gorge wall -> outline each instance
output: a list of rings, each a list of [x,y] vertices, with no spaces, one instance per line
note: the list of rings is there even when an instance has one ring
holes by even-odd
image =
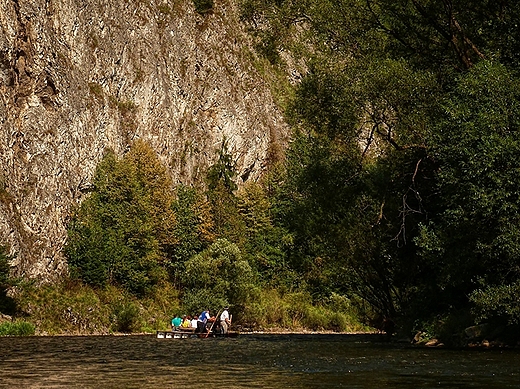
[[[282,117],[274,103],[268,88],[253,66],[247,38],[240,27],[234,3],[216,0],[213,13],[202,15],[196,13],[192,0],[1,0],[0,8],[0,244],[8,245],[16,255],[12,264],[14,273],[19,276],[47,281],[67,270],[61,251],[66,239],[66,225],[72,205],[81,201],[90,184],[96,165],[108,146],[121,155],[135,138],[142,138],[152,145],[171,172],[175,182],[190,183],[201,179],[204,171],[216,158],[216,150],[225,136],[237,164],[240,180],[256,179],[261,175],[272,146],[282,144],[287,134]]]

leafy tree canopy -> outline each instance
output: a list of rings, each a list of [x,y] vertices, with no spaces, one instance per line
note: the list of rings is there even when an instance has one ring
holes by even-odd
[[[315,289],[337,290],[364,298],[379,314],[423,317],[469,306],[468,295],[488,317],[490,300],[504,307],[493,312],[513,316],[517,314],[507,307],[517,289],[519,259],[518,230],[520,224],[516,189],[520,184],[517,170],[520,30],[516,24],[520,14],[520,4],[508,1],[443,1],[338,0],[274,1],[242,0],[242,16],[252,30],[260,52],[279,67],[283,51],[292,56],[289,66],[303,74],[287,114],[296,131],[286,160],[286,176],[277,195],[279,222],[293,235],[295,244],[288,262],[305,274],[306,281]]]
[[[96,286],[111,284],[121,285],[133,293],[141,295],[161,278],[162,267],[166,254],[176,242],[173,232],[175,225],[175,217],[171,207],[173,200],[172,184],[164,166],[160,162],[150,146],[142,141],[136,141],[127,154],[120,159],[109,149],[96,169],[91,194],[81,205],[73,216],[69,226],[66,253],[70,267],[71,274],[89,284]]]
[[[187,261],[183,277],[184,291],[184,303],[189,310],[195,312],[207,308],[218,310],[227,305],[231,305],[235,307],[241,307],[247,302],[254,288],[254,274],[248,262],[244,260],[238,246],[224,239],[218,239],[215,243],[199,254]]]

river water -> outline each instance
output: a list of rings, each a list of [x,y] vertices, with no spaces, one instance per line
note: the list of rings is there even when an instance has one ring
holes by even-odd
[[[0,388],[185,388],[198,386],[233,389],[245,388],[399,388],[520,388],[520,350],[457,350],[422,348],[383,342],[379,336],[355,335],[241,335],[237,338],[179,339],[157,339],[153,336],[26,337],[0,338]]]

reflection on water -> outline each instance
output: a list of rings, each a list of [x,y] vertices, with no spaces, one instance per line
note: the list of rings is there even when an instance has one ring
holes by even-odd
[[[242,335],[238,338],[190,339],[157,339],[153,336],[99,337],[56,337],[0,338],[0,388],[175,388],[198,385],[234,388],[314,388],[335,387],[358,388],[517,388],[520,384],[520,350],[453,350],[417,348],[380,342],[381,338],[363,335]]]

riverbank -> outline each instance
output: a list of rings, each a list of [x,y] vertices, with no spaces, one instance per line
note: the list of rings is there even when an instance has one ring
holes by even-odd
[[[4,317],[4,322],[13,322],[33,328],[33,332],[23,334],[48,336],[59,335],[108,335],[120,333],[146,334],[169,328],[173,315],[194,315],[199,314],[183,304],[179,291],[168,283],[157,286],[143,297],[138,298],[119,288],[111,286],[101,289],[97,289],[69,280],[55,284],[39,286],[29,284],[16,286],[11,293],[15,307],[12,314]],[[242,331],[251,331],[309,333],[317,332],[344,333],[372,332],[374,330],[359,321],[356,313],[345,298],[334,299],[327,305],[313,305],[311,297],[301,292],[289,293],[282,295],[273,290],[267,291],[261,290],[252,302],[246,306],[234,309],[234,325],[240,325]]]
[[[396,335],[390,336],[375,329],[359,331],[346,331],[320,330],[301,328],[283,328],[274,326],[270,328],[254,329],[245,329],[239,325],[233,327],[233,331],[238,331],[241,336],[280,337],[296,338],[310,336],[342,337],[349,336],[366,341],[382,342],[399,345],[429,348],[468,349],[513,349],[520,348],[520,340],[514,336],[507,339],[475,338],[468,337],[462,338],[460,334],[456,336],[460,339],[456,342],[446,343],[440,338],[423,339],[418,333],[415,337],[400,337]],[[50,333],[43,331],[37,331],[32,323],[18,319],[13,321],[11,317],[3,314],[0,318],[0,336],[25,336],[48,337],[104,337],[147,336],[155,335],[157,330],[169,330],[168,324],[155,330],[128,332],[106,331],[97,332],[71,331]]]
[[[73,282],[39,287],[29,285],[19,289],[16,296],[17,314],[0,316],[0,336],[119,336],[155,334],[157,330],[169,329],[172,315],[184,313],[177,290],[168,285],[158,287],[145,298],[139,299],[128,295],[116,288],[97,290]],[[376,329],[362,325],[348,308],[334,309],[303,304],[292,295],[287,301],[278,297],[262,302],[267,306],[257,305],[252,309],[234,313],[234,328],[245,334],[288,336],[315,335],[380,335],[382,340],[421,347],[443,348],[505,348],[520,347],[518,336],[520,327],[500,328],[494,325],[483,325],[464,328],[460,326],[440,337],[432,331],[418,332],[414,336],[401,328],[399,333],[391,337],[384,335]],[[278,314],[266,318],[265,311],[274,311]]]
[[[118,336],[155,334],[157,330],[169,329],[173,314],[190,314],[181,304],[178,291],[168,284],[158,286],[145,297],[139,299],[113,287],[97,290],[75,282],[63,282],[58,284],[42,286],[26,285],[18,287],[14,296],[17,308],[14,315],[0,315],[0,335],[30,336]],[[426,347],[454,347],[491,348],[518,347],[520,328],[499,328],[492,324],[469,327],[454,326],[442,331],[428,331],[411,333],[411,329],[406,329],[396,325],[397,334],[391,337],[383,334],[374,328],[361,324],[352,308],[343,300],[332,306],[314,306],[300,294],[281,296],[273,292],[266,294],[253,304],[234,313],[233,327],[244,334],[271,335],[380,335],[387,341]]]

